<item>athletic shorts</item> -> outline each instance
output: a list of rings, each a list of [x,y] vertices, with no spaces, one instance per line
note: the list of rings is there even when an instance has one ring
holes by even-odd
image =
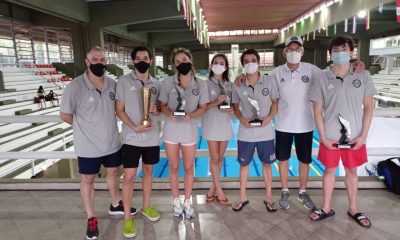
[[[149,165],[153,165],[157,164],[160,160],[160,147],[158,146],[142,147],[125,144],[121,147],[122,153],[122,161],[124,168],[137,168],[139,165],[139,160],[142,159],[142,163],[145,164]]]
[[[291,133],[276,131],[276,156],[279,161],[285,161],[289,159],[291,155],[292,145],[294,138],[296,153],[298,160],[306,164],[310,164],[312,161],[312,147],[313,131],[304,133]]]
[[[266,164],[270,164],[274,163],[276,159],[275,152],[274,140],[263,141],[257,142],[249,142],[237,140],[238,150],[238,161],[241,166],[246,166],[250,164],[252,160],[254,155],[255,149],[257,149],[257,151],[260,161],[266,163]]]
[[[342,160],[343,166],[347,168],[354,168],[360,166],[368,161],[367,156],[366,148],[365,144],[361,146],[358,150],[344,149],[340,149],[330,150],[326,148],[322,143],[319,148],[318,158],[325,167],[330,168],[336,168],[338,165],[341,158]]]
[[[102,164],[105,168],[109,168],[118,167],[122,164],[121,150],[118,151],[112,154],[100,157],[91,158],[83,157],[79,157],[78,155],[78,161],[79,173],[82,174],[87,175],[91,175],[99,173]]]

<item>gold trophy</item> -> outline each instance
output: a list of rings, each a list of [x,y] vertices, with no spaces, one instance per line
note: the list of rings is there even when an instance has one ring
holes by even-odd
[[[141,90],[141,94],[143,102],[143,118],[141,124],[143,126],[149,126],[151,125],[151,121],[149,115],[150,104],[151,94],[151,89],[149,88],[142,88]]]

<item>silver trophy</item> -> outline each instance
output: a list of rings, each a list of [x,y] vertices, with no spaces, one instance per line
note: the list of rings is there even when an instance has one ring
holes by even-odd
[[[340,149],[350,149],[351,147],[352,146],[348,143],[351,135],[351,131],[350,122],[348,121],[339,114],[338,116],[341,127],[340,134],[341,132],[341,138],[340,136],[339,142],[337,147]]]
[[[174,112],[173,113],[174,116],[185,116],[186,114],[184,110],[185,108],[186,102],[184,98],[184,89],[179,86],[175,85],[176,90],[178,95],[177,100],[178,104]]]
[[[253,107],[252,112],[253,110],[253,120],[249,121],[249,124],[252,126],[261,126],[262,124],[262,120],[259,119],[260,109],[258,101],[248,96],[248,99],[250,103]]]
[[[227,90],[227,83],[225,82],[221,85],[219,82],[218,84],[222,95],[226,96],[226,100],[220,104],[218,106],[219,109],[230,109],[231,107],[232,96],[232,91]]]

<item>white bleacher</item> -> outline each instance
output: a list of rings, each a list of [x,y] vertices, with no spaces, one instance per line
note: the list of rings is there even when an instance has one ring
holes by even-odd
[[[388,75],[386,71],[387,70],[382,70],[378,72],[378,73],[371,76],[374,82],[376,88],[378,92],[378,95],[374,97],[385,101],[390,101],[400,103],[400,69],[396,68],[395,67]]]

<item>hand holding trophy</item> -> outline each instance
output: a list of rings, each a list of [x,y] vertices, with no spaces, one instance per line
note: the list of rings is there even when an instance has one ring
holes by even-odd
[[[250,126],[254,127],[258,127],[262,125],[262,120],[259,119],[260,109],[258,101],[248,96],[248,99],[250,103],[253,107],[253,120],[249,121]]]

